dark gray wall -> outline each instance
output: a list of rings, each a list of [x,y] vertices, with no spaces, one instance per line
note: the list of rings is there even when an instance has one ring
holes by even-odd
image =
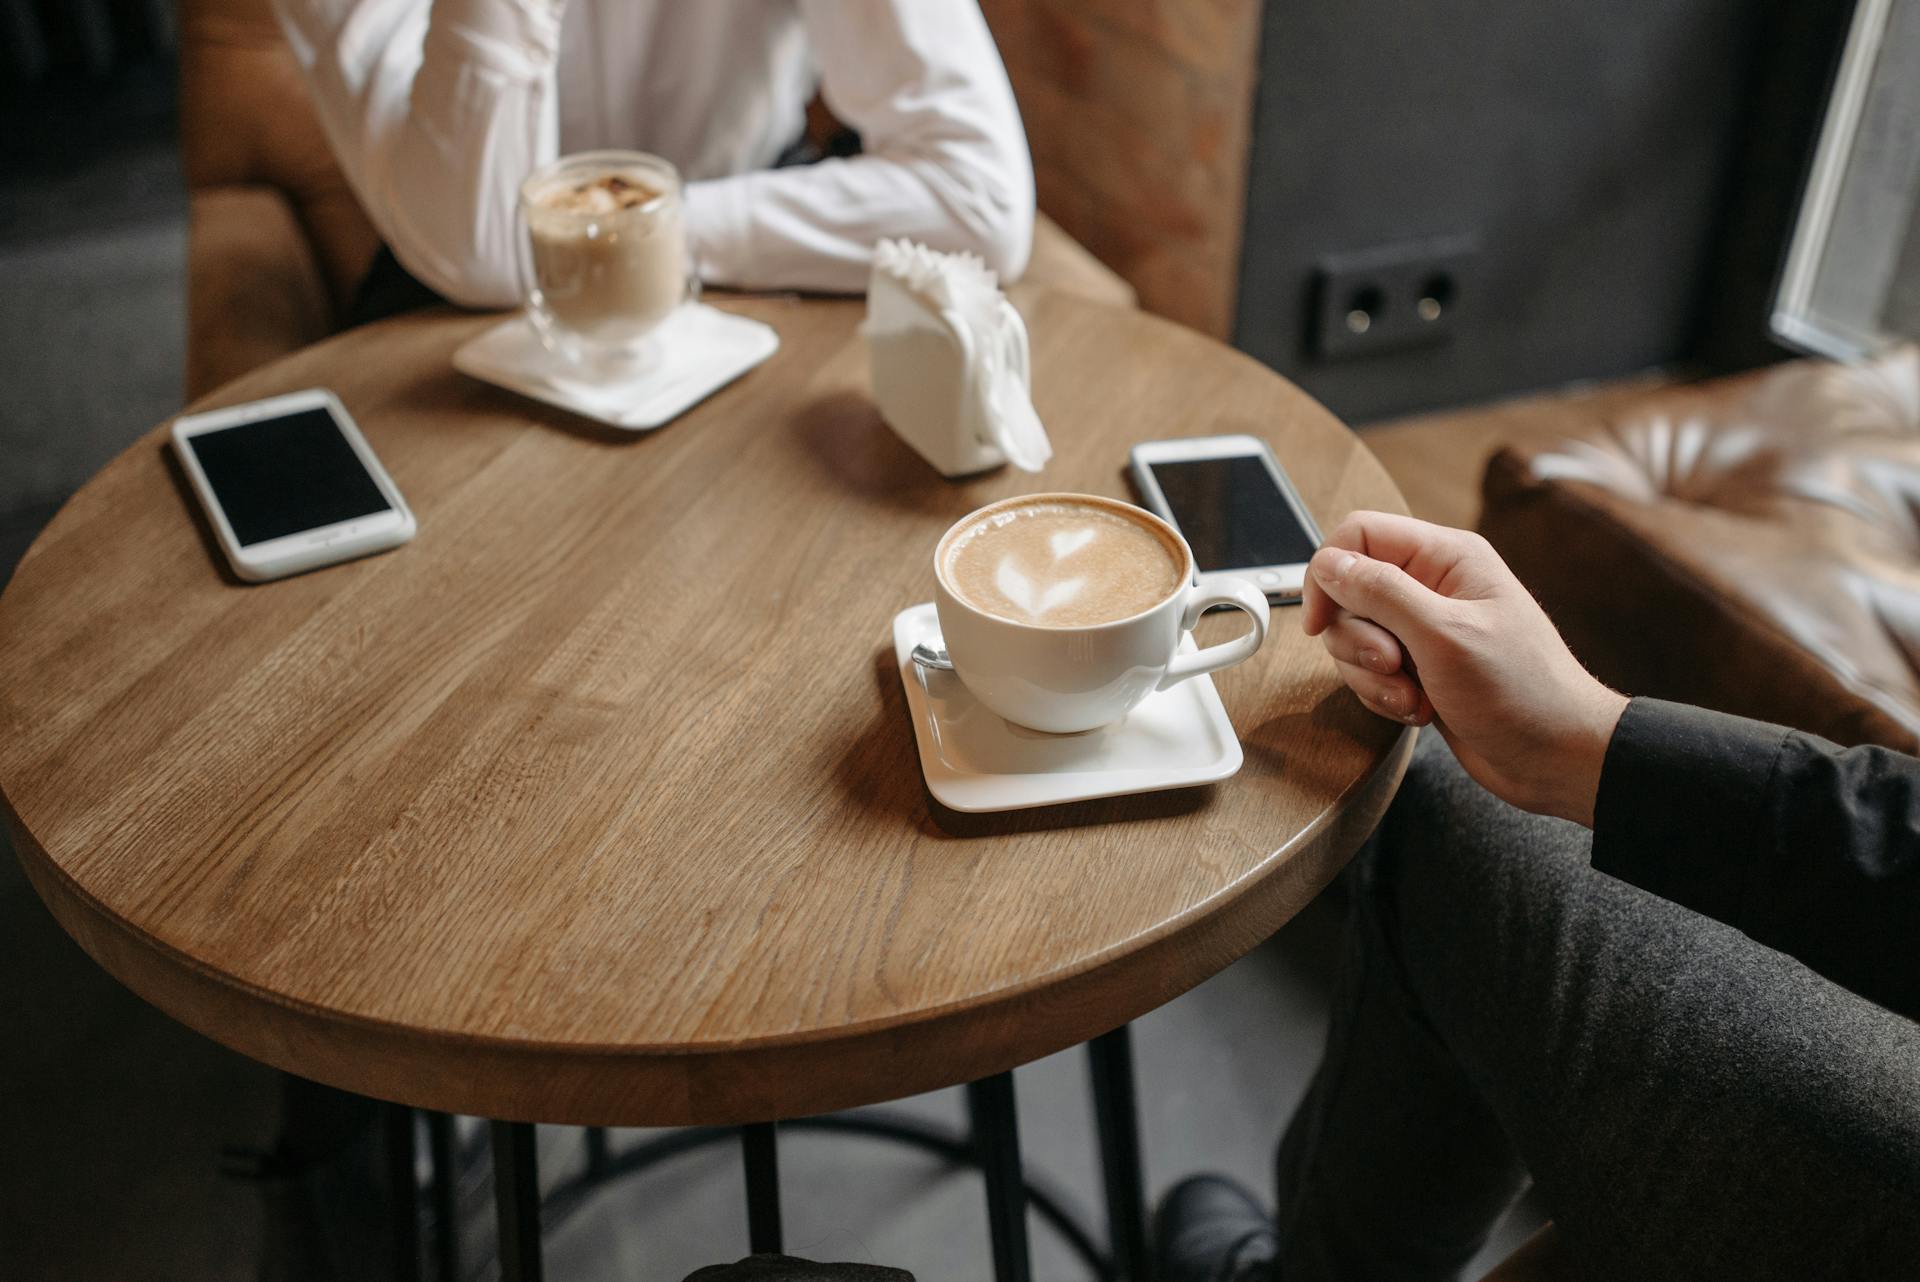
[[[1838,34],[1850,5],[1840,0],[1462,0],[1446,5],[1384,0],[1271,0],[1265,15],[1235,341],[1354,421],[1711,355],[1726,361],[1763,359],[1764,294]],[[1462,270],[1449,342],[1327,361],[1311,355],[1315,267],[1330,255],[1462,235],[1478,243],[1478,256]]]
[[[33,92],[49,81],[76,76],[95,79],[109,75],[131,62],[156,55],[171,55],[177,43],[177,22],[173,0],[0,0],[0,99],[17,98]]]

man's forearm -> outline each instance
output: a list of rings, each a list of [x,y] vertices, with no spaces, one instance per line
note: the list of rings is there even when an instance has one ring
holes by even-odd
[[[750,288],[796,288],[840,292],[864,292],[870,274],[872,246],[882,237],[906,237],[940,250],[974,252],[1005,277],[1015,276],[1024,265],[1034,216],[1030,206],[990,208],[977,217],[959,218],[940,188],[945,175],[924,165],[900,162],[883,156],[863,156],[791,168],[750,173],[689,185],[687,193],[690,247],[700,276],[714,284]]]
[[[1920,1013],[1920,957],[1911,946],[1920,927],[1920,760],[1878,747],[1846,749],[1786,728],[1655,700],[1635,699],[1621,718],[1609,749],[1597,798],[1593,866],[1734,927],[1887,1007],[1910,1015]]]
[[[687,194],[689,240],[702,276],[716,284],[761,288],[791,287],[856,293],[866,288],[874,242],[883,237],[906,237],[942,250],[975,252],[1006,279],[1020,274],[1030,250],[1034,211],[1032,166],[1017,107],[987,25],[976,6],[907,0],[799,0],[798,6],[821,76],[821,94],[834,113],[861,136],[864,152],[858,157],[690,183]]]

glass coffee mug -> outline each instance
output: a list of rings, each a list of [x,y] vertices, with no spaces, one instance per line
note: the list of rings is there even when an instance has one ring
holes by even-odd
[[[528,316],[545,347],[588,372],[613,377],[643,372],[658,358],[657,329],[682,303],[698,297],[698,280],[691,270],[684,229],[682,180],[672,164],[654,155],[629,151],[596,151],[563,158],[533,173],[520,187],[519,209],[528,242],[526,291]]]
[[[1194,559],[1188,544],[1171,525],[1143,509],[1102,497],[1077,494],[1040,494],[1001,500],[964,517],[942,536],[935,550],[936,608],[947,652],[956,674],[977,700],[1010,722],[1047,733],[1083,732],[1117,721],[1154,691],[1251,659],[1266,639],[1270,615],[1265,594],[1245,579],[1214,579],[1204,586],[1194,585]],[[953,554],[958,541],[986,526],[1014,522],[1031,509],[1046,513],[1090,511],[1097,520],[1119,518],[1151,534],[1155,542],[1139,544],[1168,562],[1154,570],[1168,586],[1164,594],[1121,609],[1117,617],[1102,618],[1096,603],[1064,626],[1013,618],[962,585]],[[1250,631],[1229,641],[1182,654],[1182,641],[1209,608],[1228,605],[1248,615]],[[1063,574],[1078,573],[1069,558],[1086,555],[1089,544],[1069,529],[1009,554],[1042,561],[1056,554],[1066,559]]]

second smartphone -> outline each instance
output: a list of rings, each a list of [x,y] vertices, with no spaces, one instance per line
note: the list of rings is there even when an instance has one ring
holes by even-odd
[[[233,572],[244,581],[266,581],[363,556],[407,542],[415,534],[415,521],[402,496],[337,397],[321,388],[179,418],[172,427],[173,447]]]
[[[1148,442],[1132,449],[1129,472],[1145,506],[1174,524],[1193,549],[1200,582],[1216,576],[1250,579],[1274,601],[1296,601],[1301,594],[1307,562],[1323,541],[1321,532],[1265,442],[1249,434]]]

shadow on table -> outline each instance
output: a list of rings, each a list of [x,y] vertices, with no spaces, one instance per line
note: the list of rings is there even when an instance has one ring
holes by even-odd
[[[427,370],[400,389],[387,408],[391,411],[415,411],[421,423],[456,424],[467,420],[450,410],[471,409],[491,425],[505,413],[542,428],[563,432],[592,442],[629,448],[655,437],[656,431],[620,428],[466,376],[449,366]]]
[[[985,501],[962,498],[958,507],[951,496],[968,494],[968,485],[944,479],[885,423],[871,399],[862,393],[843,389],[820,396],[799,410],[795,431],[820,468],[843,487],[865,498],[919,513],[953,510],[955,517]]]
[[[921,772],[910,714],[892,647],[888,644],[874,653],[873,666],[879,698],[872,720],[842,756],[835,772],[836,784],[845,797],[867,811],[934,836],[965,839],[1165,818],[1190,813],[1211,803],[1214,785],[1007,812],[980,814],[952,811],[930,795]]]
[[[1276,774],[1287,770],[1297,778],[1312,774],[1317,763],[1313,755],[1300,749],[1330,735],[1346,741],[1363,741],[1398,732],[1400,728],[1369,712],[1344,685],[1329,691],[1308,710],[1273,717],[1241,735],[1244,753],[1263,773]],[[1351,771],[1343,759],[1325,782],[1330,787],[1340,787]]]
[[[178,457],[169,444],[164,443],[156,448],[162,459],[162,464],[182,505],[187,512],[207,556],[224,582],[230,586],[248,586],[232,569],[212,527],[207,512],[194,493],[190,482]]]

